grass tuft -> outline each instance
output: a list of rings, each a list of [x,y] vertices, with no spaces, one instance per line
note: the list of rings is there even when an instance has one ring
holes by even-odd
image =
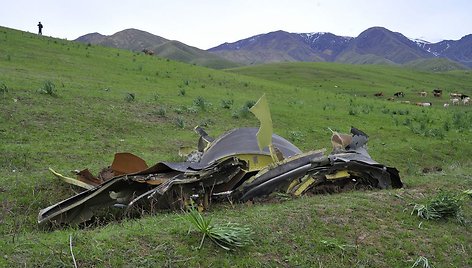
[[[44,82],[43,86],[39,89],[39,93],[48,95],[53,96],[57,96],[56,87],[54,83],[49,80],[48,80]]]
[[[8,92],[8,87],[4,84],[6,83],[0,82],[0,94],[4,96],[4,98],[7,92]]]

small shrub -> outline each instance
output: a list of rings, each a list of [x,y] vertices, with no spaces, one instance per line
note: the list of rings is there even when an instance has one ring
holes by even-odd
[[[8,91],[8,87],[2,82],[0,82],[0,95],[1,93],[4,97]]]
[[[458,195],[450,192],[440,191],[438,194],[423,204],[415,204],[412,213],[411,211],[412,216],[416,211],[417,216],[423,219],[430,220],[436,220],[454,218],[460,223],[464,223],[462,208],[463,199]]]
[[[52,96],[56,96],[56,92],[55,85],[54,83],[48,80],[46,81],[45,81],[43,85],[39,90],[40,93]]]
[[[177,127],[182,129],[185,128],[185,122],[183,118],[183,117],[180,116],[176,118],[175,123]]]
[[[232,107],[233,103],[234,103],[232,99],[223,99],[221,102],[221,104],[222,108],[226,109],[230,109]]]
[[[250,114],[250,108],[251,108],[255,105],[256,101],[248,100],[250,101],[246,101],[244,105],[239,110],[235,111],[233,111],[232,116],[234,118],[247,118]]]
[[[124,99],[124,100],[128,102],[132,102],[135,101],[135,94],[133,93],[126,93]]]
[[[205,111],[208,106],[209,106],[209,101],[208,103],[204,97],[199,96],[193,100],[193,104],[200,109],[204,111]]]
[[[159,107],[155,112],[156,115],[160,117],[166,117],[167,111],[165,107]]]
[[[249,100],[245,102],[244,107],[247,107],[249,109],[253,107],[256,103],[257,102],[253,100]]]

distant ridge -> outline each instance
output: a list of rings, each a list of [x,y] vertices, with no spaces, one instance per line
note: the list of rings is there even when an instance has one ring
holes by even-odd
[[[84,35],[74,40],[78,42],[130,50],[139,52],[145,49],[153,51],[157,55],[170,59],[197,65],[218,69],[235,67],[240,66],[221,57],[203,50],[193,47],[177,41],[173,41],[138,29],[127,29],[108,36],[97,33],[92,33]]]
[[[257,35],[231,43],[225,43],[209,49],[208,51],[232,61],[248,65],[273,62],[296,61],[321,61],[360,64],[390,64],[401,65],[417,61],[416,64],[409,64],[416,67],[422,60],[442,58],[442,61],[428,61],[428,69],[435,70],[472,67],[472,35],[468,35],[456,41],[450,40],[433,43],[422,40],[409,39],[400,33],[394,32],[382,27],[373,27],[364,31],[357,37],[350,37],[338,36],[331,33],[291,33],[280,31]],[[432,64],[439,64],[439,66],[432,66]]]
[[[226,43],[208,50],[229,60],[245,64],[256,64],[273,62],[308,61],[330,61],[336,57],[344,48],[348,43],[351,38],[337,36],[330,33],[296,34],[283,31],[277,31],[269,33],[258,35],[232,43]]]

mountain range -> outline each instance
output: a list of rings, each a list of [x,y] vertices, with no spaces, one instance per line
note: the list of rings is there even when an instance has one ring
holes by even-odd
[[[153,50],[157,55],[167,58],[214,68],[227,68],[245,65],[262,64],[276,62],[293,62],[298,61],[311,62],[316,61],[348,63],[353,64],[383,64],[404,65],[416,68],[438,71],[472,68],[472,34],[464,36],[459,40],[446,40],[436,43],[431,43],[423,40],[406,38],[403,34],[391,31],[382,27],[373,27],[364,31],[356,37],[338,36],[334,34],[322,32],[312,33],[291,33],[283,31],[277,31],[254,36],[231,43],[225,43],[209,49],[205,51],[182,43],[178,41],[173,41],[142,31],[134,29],[129,29],[107,36],[96,33],[89,34],[79,37],[76,41],[138,51],[145,49]]]

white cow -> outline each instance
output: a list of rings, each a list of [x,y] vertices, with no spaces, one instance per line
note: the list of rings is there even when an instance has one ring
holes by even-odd
[[[470,101],[470,97],[465,97],[467,98],[462,99],[463,104],[465,105],[469,105]]]

